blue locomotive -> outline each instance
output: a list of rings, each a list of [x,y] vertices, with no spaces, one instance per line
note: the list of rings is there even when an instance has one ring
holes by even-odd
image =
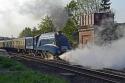
[[[52,55],[56,57],[57,57],[61,54],[71,49],[71,47],[66,36],[60,31],[56,33],[54,32],[46,33],[38,35],[39,36],[31,37],[19,38],[8,40],[4,40],[0,41],[0,48],[7,49],[7,50],[9,49],[13,50],[12,49],[19,52],[24,53],[24,52],[27,53],[34,53],[36,55],[40,55],[44,57],[45,57],[51,54]]]

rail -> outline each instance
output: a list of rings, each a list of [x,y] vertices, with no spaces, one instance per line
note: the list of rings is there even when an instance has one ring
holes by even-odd
[[[43,60],[43,59],[39,57],[35,57],[31,56],[33,57],[29,56],[17,56],[15,57],[19,58],[32,61],[38,62],[42,64],[57,68],[69,71],[78,75],[82,76],[86,76],[91,78],[100,80],[105,81],[101,83],[125,83],[125,76],[115,73],[112,73],[103,71],[99,71],[92,69],[81,67],[76,66],[65,63],[66,62],[55,60],[57,61],[53,60]]]

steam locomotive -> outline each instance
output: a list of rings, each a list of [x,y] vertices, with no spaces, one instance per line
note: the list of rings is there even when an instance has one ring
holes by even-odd
[[[6,49],[8,51],[12,51],[22,53],[33,53],[33,54],[42,56],[44,58],[49,56],[47,55],[53,55],[51,56],[57,57],[63,53],[71,49],[71,47],[66,36],[60,31],[59,32],[55,33],[57,32],[53,32],[41,34],[37,36],[33,37],[16,38],[15,39],[5,40],[0,41],[0,48],[2,49]]]

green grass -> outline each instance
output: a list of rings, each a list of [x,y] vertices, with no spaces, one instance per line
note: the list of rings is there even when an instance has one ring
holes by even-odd
[[[0,57],[0,68],[6,69],[10,71],[21,71],[29,69],[24,66],[24,65],[17,61],[15,61],[11,59],[4,57]]]
[[[68,83],[68,82],[61,78],[57,77],[53,75],[54,76],[50,75],[45,75],[38,72],[34,71],[30,69],[29,69],[19,62],[17,61],[15,61],[11,59],[3,57],[0,57],[0,71],[4,71],[2,72],[0,72],[0,83]]]
[[[16,73],[12,72],[14,73],[10,72],[12,73],[2,74],[0,76],[0,83],[65,83],[67,82],[59,78],[56,78],[54,75],[54,77],[46,75],[43,75],[36,72],[28,71],[30,72],[24,71],[26,72],[14,72]]]

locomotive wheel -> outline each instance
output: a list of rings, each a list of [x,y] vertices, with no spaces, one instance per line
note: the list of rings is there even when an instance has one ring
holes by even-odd
[[[59,56],[55,55],[54,58],[56,60],[61,60]]]
[[[48,52],[46,52],[46,58],[49,59],[54,59],[54,55],[52,53]]]
[[[44,60],[46,57],[46,52],[44,51],[42,51],[41,55]]]

